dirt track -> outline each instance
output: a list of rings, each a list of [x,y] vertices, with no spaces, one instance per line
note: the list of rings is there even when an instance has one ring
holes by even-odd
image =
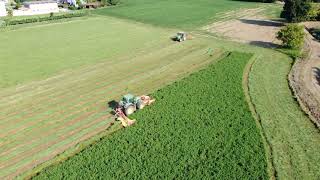
[[[315,39],[306,31],[307,34],[304,49],[304,51],[308,52],[308,56],[305,58],[300,60],[295,64],[291,74],[292,76],[292,85],[300,103],[303,107],[303,108],[315,123],[320,127],[320,43]],[[308,22],[303,24],[308,28],[314,27],[316,26],[320,26],[320,22]]]
[[[259,14],[265,9],[261,8],[257,8],[255,9],[249,9],[236,12],[229,12],[224,15],[230,18],[229,20],[219,21],[207,26],[203,27],[202,29],[218,35],[230,38],[230,40],[248,43],[254,45],[265,47],[276,47],[278,43],[276,39],[276,33],[283,24],[280,22],[269,20]]]

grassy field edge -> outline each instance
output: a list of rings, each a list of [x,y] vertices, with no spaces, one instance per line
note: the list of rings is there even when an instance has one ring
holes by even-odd
[[[256,110],[255,105],[253,104],[251,96],[250,97],[249,77],[251,70],[252,67],[258,58],[255,54],[249,61],[246,66],[243,72],[243,80],[242,82],[244,94],[250,110],[254,119],[255,119],[256,125],[260,133],[261,137],[264,147],[265,151],[265,155],[267,162],[267,170],[269,177],[270,180],[272,180],[276,179],[276,171],[274,167],[274,163],[272,157],[272,147],[270,143],[266,137],[265,131],[263,129],[259,115]]]

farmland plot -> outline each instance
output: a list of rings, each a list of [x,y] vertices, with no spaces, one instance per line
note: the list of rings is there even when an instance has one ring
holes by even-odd
[[[147,93],[153,90],[187,74],[209,63],[220,55],[218,51],[215,57],[210,57],[205,54],[206,50],[206,46],[202,44],[191,43],[177,47],[173,45],[152,53],[141,56],[116,63],[101,63],[93,67],[91,66],[54,77],[53,80],[37,82],[26,85],[16,90],[19,92],[3,92],[1,100],[1,142],[1,176],[15,175],[33,167],[38,164],[50,159],[75,144],[108,128],[112,118],[107,109],[107,102],[120,98],[120,95],[129,91],[135,93]],[[185,66],[190,67],[185,70]]]
[[[111,40],[111,45],[107,40],[115,36],[103,37],[106,42],[96,42],[106,46],[104,50],[97,50],[97,56],[83,52],[82,57],[71,57],[70,63],[67,59],[50,59],[54,62],[47,62],[42,51],[31,54],[26,58],[39,58],[33,61],[24,61],[16,56],[16,62],[4,62],[1,67],[4,73],[15,75],[11,70],[15,68],[14,64],[21,61],[25,68],[20,72],[19,76],[30,73],[39,68],[50,74],[50,78],[39,81],[33,81],[43,77],[39,73],[21,80],[23,84],[16,86],[4,88],[0,90],[0,174],[0,178],[11,178],[32,168],[52,158],[78,143],[91,137],[108,128],[113,119],[107,106],[108,101],[117,100],[124,93],[130,92],[139,94],[151,92],[202,67],[216,59],[221,55],[222,51],[216,49],[213,58],[206,54],[208,46],[200,40],[194,40],[181,44],[177,44],[169,39],[171,32],[166,30],[147,29],[120,20],[116,21],[111,18],[110,22],[117,23],[118,28],[130,29],[145,37],[133,37],[128,41],[127,36],[119,36],[117,43]],[[86,35],[85,25],[81,21],[71,22],[82,27],[80,35]],[[108,25],[109,19],[99,18],[88,19],[89,24],[97,21],[104,22]],[[149,39],[150,32],[160,34],[161,40]],[[37,29],[42,35],[52,31],[42,26]],[[7,82],[15,82],[18,77],[8,76]],[[48,54],[57,47],[49,43],[51,50],[46,49]],[[55,28],[64,28],[59,24],[49,24]],[[141,49],[135,49],[137,42],[141,43]],[[112,43],[119,44],[120,47],[112,47]],[[96,39],[92,38],[89,42],[93,43]],[[24,28],[16,30],[24,32]],[[0,56],[8,56],[8,54],[1,54]],[[33,47],[39,47],[35,43]],[[125,51],[125,55],[119,56]],[[103,59],[94,59],[98,57]]]
[[[156,28],[137,23],[129,23],[126,21],[109,17],[92,17],[88,18],[82,18],[70,22],[56,23],[41,25],[28,26],[14,30],[2,31],[0,34],[0,89],[13,86],[30,81],[45,79],[49,77],[65,70],[77,68],[102,62],[109,61],[115,57],[133,55],[137,51],[154,49],[158,48],[169,43],[168,39],[173,33],[173,31]]]
[[[63,163],[50,167],[34,179],[42,179],[46,178],[55,179],[65,178],[72,179],[104,178],[109,179],[148,179],[152,178],[165,179],[196,179],[200,178],[229,179],[268,179],[266,168],[266,159],[260,135],[245,100],[242,85],[242,79],[243,69],[252,55],[235,52],[221,61],[182,80],[155,92],[153,95],[157,100],[154,105],[136,113],[132,118],[139,120],[136,125],[116,133],[112,136],[106,138],[71,158]]]

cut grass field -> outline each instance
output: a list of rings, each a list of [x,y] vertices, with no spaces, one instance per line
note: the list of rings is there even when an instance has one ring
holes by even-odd
[[[257,111],[260,115],[262,126],[272,147],[275,168],[277,171],[276,176],[280,179],[312,179],[316,180],[320,179],[320,150],[320,135],[319,130],[312,124],[310,119],[303,112],[293,97],[288,85],[287,76],[290,70],[292,61],[285,56],[274,54],[267,59],[262,57],[254,65],[250,74],[250,92]]]
[[[138,120],[137,125],[121,131],[99,142],[63,163],[49,168],[34,179],[59,179],[63,178],[72,179],[83,179],[103,177],[107,179],[150,179],[154,178],[183,179],[196,179],[200,177],[204,179],[268,179],[266,168],[266,159],[260,135],[244,97],[242,85],[242,78],[243,70],[252,55],[234,52],[225,58],[207,68],[169,86],[157,91],[153,95],[157,100],[152,106],[136,113],[133,117]]]
[[[79,19],[71,22],[57,23],[43,25],[39,25],[0,32],[0,88],[3,88],[23,83],[46,78],[64,70],[78,68],[78,67],[103,62],[116,56],[132,54],[136,51],[157,48],[159,44],[168,44],[168,40],[173,31],[156,28],[141,24],[129,23],[125,21],[108,17],[96,17]]]

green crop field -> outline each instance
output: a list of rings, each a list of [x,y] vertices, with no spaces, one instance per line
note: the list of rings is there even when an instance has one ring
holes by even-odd
[[[197,28],[213,21],[221,17],[217,14],[221,13],[242,8],[256,8],[261,6],[261,3],[253,3],[240,1],[230,0],[162,0],[123,0],[121,4],[118,7],[101,9],[94,12],[100,15],[108,15],[135,20],[145,23],[167,27],[186,28]],[[278,9],[275,4],[272,9]]]
[[[243,69],[252,55],[234,52],[227,57],[201,71],[158,91],[152,95],[158,100],[153,106],[137,113],[132,117],[137,119],[138,123],[134,126],[116,133],[110,137],[106,138],[72,158],[63,163],[48,169],[34,179],[42,179],[50,178],[58,179],[64,178],[71,179],[85,179],[102,177],[108,179],[148,179],[152,178],[191,179],[201,177],[205,179],[268,179],[266,168],[266,159],[260,135],[244,97],[242,85],[242,79]]]

